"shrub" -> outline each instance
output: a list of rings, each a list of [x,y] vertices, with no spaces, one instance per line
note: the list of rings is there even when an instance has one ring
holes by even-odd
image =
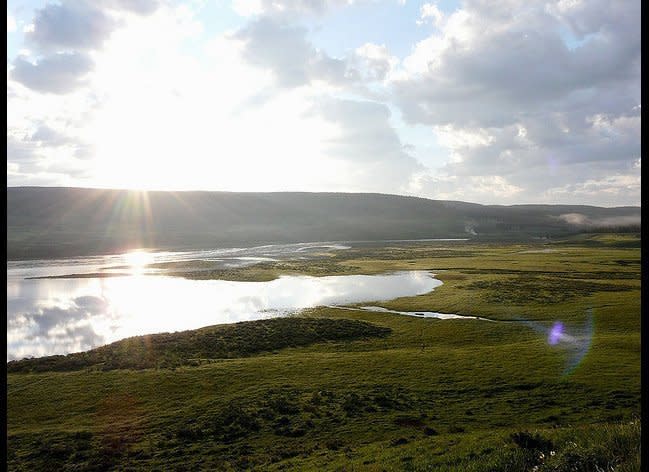
[[[538,433],[532,434],[528,432],[524,431],[522,432],[518,432],[510,434],[510,439],[520,448],[528,450],[534,450],[544,452],[548,452],[554,448],[552,441],[544,438]]]

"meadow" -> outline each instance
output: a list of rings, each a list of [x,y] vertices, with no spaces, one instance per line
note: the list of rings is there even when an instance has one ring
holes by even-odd
[[[425,310],[485,317],[494,321],[425,319],[392,314],[319,307],[279,320],[264,320],[133,339],[81,354],[8,363],[8,470],[172,470],[563,471],[640,471],[640,237],[635,234],[593,234],[556,240],[532,242],[420,242],[367,245],[337,252],[323,252],[311,260],[269,262],[226,272],[187,263],[177,275],[199,278],[219,277],[235,280],[269,280],[281,274],[372,274],[408,269],[429,270],[445,283],[428,294],[377,303],[383,307],[403,311]],[[550,344],[548,334],[559,321],[567,333],[579,333],[589,339],[577,350],[570,342]]]

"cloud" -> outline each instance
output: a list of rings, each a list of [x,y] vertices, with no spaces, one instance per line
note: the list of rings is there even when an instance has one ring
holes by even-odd
[[[618,173],[611,175],[606,175],[600,178],[588,178],[582,181],[565,183],[557,186],[551,186],[543,193],[543,197],[550,201],[581,202],[585,201],[595,205],[610,206],[612,201],[619,205],[637,205],[641,198],[641,177],[638,171],[630,171],[626,173]]]
[[[624,31],[634,25],[628,9],[614,21],[590,8],[588,25],[569,27],[570,18],[586,16],[584,12],[561,12],[516,1],[493,3],[469,1],[457,12],[446,16],[433,3],[422,6],[421,21],[432,21],[439,30],[414,48],[413,53],[402,61],[390,54],[387,46],[367,43],[355,49],[347,58],[335,59],[316,49],[307,39],[307,30],[280,19],[261,16],[240,30],[234,37],[244,42],[243,57],[251,64],[271,71],[280,87],[290,88],[324,82],[344,92],[396,102],[407,124],[425,124],[450,153],[446,164],[428,171],[405,164],[399,175],[411,174],[409,188],[435,198],[458,197],[493,203],[524,199],[550,198],[550,189],[575,183],[575,172],[584,180],[598,181],[622,173],[640,153],[639,128],[639,28]],[[350,155],[344,144],[353,139],[351,132],[334,145],[330,140],[330,155]],[[371,94],[365,87],[378,82],[388,86],[387,93]],[[570,27],[584,37],[573,44],[561,33]],[[376,154],[376,148],[358,144],[356,155]],[[375,137],[374,143],[383,143],[382,137]],[[350,130],[359,125],[350,122]]]
[[[532,112],[547,112],[570,105],[586,106],[590,100],[597,99],[589,111],[605,106],[613,111],[631,108],[639,103],[639,95],[628,89],[629,81],[638,80],[640,46],[639,27],[632,29],[636,33],[598,33],[576,49],[570,49],[558,33],[559,26],[552,16],[538,9],[515,10],[509,15],[499,16],[494,19],[499,24],[492,24],[483,10],[461,10],[455,13],[440,33],[418,43],[413,54],[403,61],[409,73],[403,80],[395,81],[395,90],[407,116],[413,121],[439,125],[500,126],[511,123]],[[606,101],[613,92],[622,92],[621,100]],[[597,92],[603,92],[605,96],[598,98]]]
[[[263,16],[250,22],[233,34],[230,39],[240,42],[243,59],[249,64],[271,71],[279,88],[291,88],[315,84],[321,84],[365,96],[373,95],[366,89],[369,84],[386,80],[388,76],[395,68],[399,62],[398,57],[392,56],[385,45],[366,43],[357,48],[343,58],[336,58],[317,48],[307,39],[308,29],[280,19]]]
[[[20,169],[34,170],[34,166],[40,159],[37,153],[37,148],[33,142],[24,139],[11,133],[7,133],[7,160],[8,164],[13,164],[15,173]]]
[[[104,0],[102,4],[105,8],[116,10],[130,12],[140,15],[148,15],[152,14],[160,7],[161,3],[159,0]]]
[[[340,179],[347,180],[348,188],[354,186],[357,191],[389,192],[404,193],[408,189],[412,175],[423,170],[423,166],[409,154],[390,122],[390,112],[387,106],[377,102],[328,98],[322,98],[316,106],[317,112],[328,121],[338,126],[338,134],[326,142],[326,153],[332,161],[344,161],[347,171]]]
[[[33,21],[33,30],[25,34],[27,41],[44,51],[51,51],[56,52],[74,50],[84,50],[100,48],[118,24],[112,17],[92,3],[83,2],[66,2],[59,4],[49,3],[44,7],[36,11]]]
[[[414,44],[404,56],[390,51],[408,51],[404,38],[363,36],[367,30],[345,22],[375,5],[327,14],[362,0],[236,0],[233,5],[242,16],[217,33],[196,3],[177,6],[149,1],[105,0],[99,2],[65,0],[40,7],[35,13],[22,55],[11,61],[8,73],[8,176],[11,182],[39,182],[121,186],[147,183],[158,188],[253,190],[317,190],[394,192],[493,203],[550,202],[639,204],[640,166],[640,19],[638,2],[593,0],[538,4],[515,0],[467,0],[453,13],[431,0],[418,11],[429,36]],[[354,41],[331,46],[327,30],[333,25]],[[73,167],[93,170],[80,182]]]
[[[359,72],[362,80],[369,82],[384,80],[399,63],[399,59],[391,55],[388,49],[385,45],[379,45],[371,43],[366,43],[356,49],[350,58],[351,65],[353,63],[353,68]]]
[[[428,23],[431,23],[436,26],[441,26],[444,16],[435,3],[426,3],[421,6],[420,13],[420,17],[418,21],[417,19],[417,24],[420,25]]]
[[[102,48],[113,32],[124,23],[123,19],[115,16],[115,13],[134,13],[140,15],[152,14],[158,7],[158,0],[107,0],[100,3],[82,0],[70,1],[59,3],[48,3],[42,8],[36,10],[33,20],[24,30],[26,43],[35,49],[35,60],[30,61],[25,58],[33,53],[29,51],[22,57],[17,57],[13,63],[12,78],[35,91],[60,94],[68,93],[85,85],[83,77],[95,67],[90,53]]]
[[[523,188],[513,184],[506,178],[500,175],[481,175],[460,177],[442,172],[425,171],[415,176],[411,183],[411,193],[428,196],[437,199],[487,203],[507,202],[518,198],[523,192]]]
[[[148,15],[154,12],[158,6],[158,2],[150,0],[106,0],[99,2],[80,0],[68,0],[59,4],[49,3],[36,11],[31,27],[26,34],[26,41],[42,51],[56,52],[100,49],[111,34],[121,23],[112,13],[117,12],[129,12],[141,15]]]
[[[62,146],[70,143],[70,138],[59,131],[52,128],[46,124],[40,124],[34,133],[31,135],[30,140],[38,143],[42,146]]]
[[[242,41],[244,45],[242,54],[244,59],[253,65],[271,70],[276,79],[277,83],[280,87],[295,87],[307,84],[313,80],[322,80],[335,84],[341,84],[349,80],[347,74],[345,61],[333,58],[314,48],[306,38],[307,29],[293,25],[277,20],[264,17],[251,22],[232,35],[232,39]]]
[[[44,58],[34,63],[28,61],[21,57],[16,58],[13,63],[13,68],[10,75],[12,79],[33,90],[40,92],[59,94],[69,93],[88,84],[83,78],[94,68],[94,63],[88,55],[81,53],[59,53]]]
[[[34,132],[26,134],[15,128],[9,126],[7,136],[7,175],[10,186],[17,180],[22,184],[49,185],[55,184],[63,178],[75,177],[79,178],[87,175],[89,170],[89,160],[94,154],[94,147],[86,143],[80,138],[55,129],[42,122]]]
[[[513,195],[533,201],[543,195],[558,194],[556,188],[567,185],[583,197],[588,194],[574,181],[580,178],[584,189],[593,186],[585,182],[608,182],[615,187],[619,181],[605,180],[612,175],[623,175],[640,154],[640,41],[639,4],[635,2],[562,2],[552,7],[512,0],[500,2],[465,1],[462,8],[447,16],[438,31],[417,44],[412,54],[402,60],[403,67],[391,80],[393,96],[407,123],[428,125],[450,152],[450,159],[437,171],[441,179],[451,176],[476,177],[499,176],[521,190]],[[626,193],[630,199],[635,190],[620,185],[618,198]]]

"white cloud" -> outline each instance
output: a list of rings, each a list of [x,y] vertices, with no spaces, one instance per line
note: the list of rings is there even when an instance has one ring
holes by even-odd
[[[636,198],[635,188],[622,186],[620,180],[610,181],[607,176],[624,174],[640,153],[640,113],[636,107],[640,100],[640,30],[638,2],[578,2],[550,8],[516,0],[495,3],[476,1],[465,1],[462,8],[447,16],[437,31],[416,45],[412,53],[402,61],[402,68],[392,75],[391,86],[406,122],[429,125],[436,134],[438,142],[449,150],[449,161],[438,170],[446,175],[468,177],[502,176],[520,190],[517,197],[529,199],[566,198],[566,192],[572,192],[585,202],[594,195],[594,181],[605,192],[618,198]],[[580,41],[576,45],[568,44],[564,32],[567,26]],[[442,19],[431,7],[425,16]]]
[[[583,182],[556,187],[549,188],[545,193],[546,198],[553,199],[567,200],[578,199],[596,202],[603,205],[610,206],[607,202],[619,200],[621,204],[628,204],[636,199],[639,201],[641,186],[641,178],[639,174],[616,174],[597,179],[589,179]]]
[[[57,94],[65,94],[87,85],[86,75],[91,71],[94,65],[92,60],[88,55],[79,53],[61,53],[45,57],[37,62],[33,63],[20,56],[14,61],[11,71],[11,78],[25,86],[36,91]]]
[[[233,190],[278,190],[403,191],[413,170],[421,166],[407,153],[390,123],[390,113],[385,105],[351,99],[343,100],[329,96],[330,84],[344,82],[347,63],[341,60],[341,70],[333,59],[319,53],[304,37],[304,31],[272,22],[264,34],[250,30],[255,42],[251,51],[249,42],[236,40],[228,33],[215,37],[197,55],[186,55],[185,49],[203,29],[195,17],[186,9],[162,7],[147,17],[132,17],[106,39],[101,49],[93,53],[95,64],[86,89],[71,92],[64,107],[55,107],[55,101],[20,88],[12,103],[13,112],[10,121],[13,130],[22,130],[34,152],[33,177],[59,179],[62,172],[80,184],[187,189],[195,188]],[[366,58],[376,61],[394,61],[382,46],[367,45],[360,49]],[[78,157],[64,160],[62,152],[79,156],[91,143],[89,168],[77,163]],[[304,55],[288,57],[293,63],[283,63],[282,53],[295,50],[295,44],[303,46]],[[269,45],[275,33],[286,39]],[[25,168],[18,159],[12,158],[21,173]],[[74,165],[85,170],[80,175],[71,172]],[[14,165],[12,179],[18,178]]]
[[[35,15],[30,27],[26,32],[26,40],[44,51],[54,52],[98,49],[123,22],[124,14],[147,15],[153,14],[158,7],[158,0],[105,0],[101,2],[96,2],[88,0],[65,0],[60,3],[48,3],[43,7],[35,11]]]
[[[233,0],[232,3],[233,9],[240,15],[244,16],[248,16],[257,15],[263,13],[264,9],[262,0]]]
[[[435,3],[426,3],[421,6],[420,13],[420,17],[418,21],[417,19],[417,24],[422,25],[422,24],[431,23],[437,27],[441,26],[444,18],[444,14],[440,10]]]
[[[283,21],[264,17],[251,22],[231,36],[232,40],[243,42],[241,51],[246,61],[252,65],[271,71],[280,87],[290,88],[305,85],[317,80],[340,85],[351,82],[354,78],[354,71],[349,71],[346,61],[331,57],[322,51],[315,48],[306,38],[307,29],[293,26]]]
[[[356,49],[350,59],[351,63],[365,81],[381,81],[387,78],[399,63],[399,59],[395,56],[391,55],[388,49],[385,45],[379,45],[371,43],[366,43]]]
[[[187,13],[176,9],[163,8],[148,18],[133,18],[107,40],[102,50],[95,53],[96,67],[92,74],[90,87],[71,96],[63,114],[48,106],[45,98],[37,97],[39,105],[34,104],[32,95],[23,89],[12,103],[12,110],[23,110],[24,121],[14,112],[10,121],[15,129],[27,126],[38,118],[47,128],[33,128],[27,133],[37,144],[36,162],[54,162],[56,147],[52,130],[61,129],[60,120],[77,116],[66,130],[78,142],[93,143],[92,174],[77,180],[107,186],[146,186],[156,188],[215,188],[235,190],[260,190],[303,189],[306,184],[325,189],[338,184],[344,165],[330,162],[327,154],[328,140],[338,136],[338,125],[312,112],[316,87],[273,92],[265,102],[246,108],[241,107],[262,90],[273,89],[274,77],[248,64],[244,57],[245,49],[225,36],[213,39],[204,50],[203,60],[184,54],[184,44],[194,38],[200,27]],[[58,161],[55,168],[64,171],[63,163]],[[39,113],[49,109],[50,114],[39,117]],[[32,112],[27,111],[27,103],[33,103]],[[138,74],[123,74],[137,69]],[[50,171],[51,178],[60,178]]]
[[[56,52],[83,49],[99,48],[117,26],[117,22],[109,14],[92,3],[82,2],[65,2],[60,4],[48,3],[43,8],[36,11],[31,31],[26,33],[27,41],[43,50]]]
[[[505,177],[498,175],[488,175],[461,177],[440,172],[433,173],[428,170],[414,175],[410,183],[410,191],[430,198],[448,200],[456,200],[489,204],[513,203],[518,200],[524,189],[509,182]]]
[[[638,4],[631,2],[560,2],[548,7],[518,0],[495,2],[466,0],[457,11],[444,13],[435,2],[422,5],[419,20],[436,26],[429,36],[416,44],[402,60],[391,53],[392,41],[350,43],[344,56],[336,57],[312,42],[310,21],[326,25],[328,11],[354,3],[350,0],[234,0],[233,5],[246,23],[226,32],[212,33],[195,5],[119,0],[97,2],[64,0],[38,9],[26,37],[28,48],[8,66],[8,176],[10,183],[31,183],[243,190],[323,190],[392,192],[493,203],[535,202],[639,202],[640,146],[640,60]],[[427,169],[414,158],[427,145],[438,154]],[[412,146],[403,140],[411,126],[419,131]],[[430,144],[422,130],[430,130]]]

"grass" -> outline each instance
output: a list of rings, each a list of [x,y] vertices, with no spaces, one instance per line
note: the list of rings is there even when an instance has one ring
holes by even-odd
[[[525,323],[425,319],[381,313],[321,308],[307,310],[284,322],[294,323],[295,333],[276,339],[310,338],[310,342],[276,345],[258,350],[245,346],[265,345],[260,322],[245,324],[246,332],[228,331],[242,351],[204,346],[212,351],[197,353],[195,343],[176,343],[173,359],[190,359],[199,354],[211,360],[201,363],[182,362],[143,369],[52,371],[8,374],[8,462],[10,470],[353,470],[514,471],[519,470],[640,471],[640,402],[640,249],[617,244],[630,236],[596,235],[594,246],[585,239],[569,244],[421,243],[351,249],[318,259],[319,266],[330,265],[345,273],[378,273],[391,270],[428,269],[445,283],[429,294],[373,303],[401,311],[425,310],[483,316],[499,320],[524,319],[546,329],[559,319],[568,330],[582,326],[589,312],[595,318],[590,350],[572,370],[565,370],[574,353],[568,348],[547,345],[546,334]],[[350,320],[363,330],[390,335],[329,338],[329,342],[311,342],[321,338],[304,334],[312,320],[326,333]],[[310,268],[304,261],[295,261],[296,267]],[[326,275],[320,267],[311,275]],[[263,270],[283,272],[272,265]],[[494,298],[500,292],[508,302]],[[527,252],[551,248],[553,252]],[[521,277],[531,283],[516,283]]]
[[[12,373],[23,372],[69,371],[96,368],[103,370],[126,369],[168,368],[186,365],[197,365],[217,359],[244,357],[289,347],[306,346],[315,342],[346,341],[367,337],[388,335],[391,330],[357,320],[304,318],[276,318],[271,319],[212,326],[200,329],[171,333],[164,333],[132,337],[84,352],[11,361],[7,365],[7,372]]]

